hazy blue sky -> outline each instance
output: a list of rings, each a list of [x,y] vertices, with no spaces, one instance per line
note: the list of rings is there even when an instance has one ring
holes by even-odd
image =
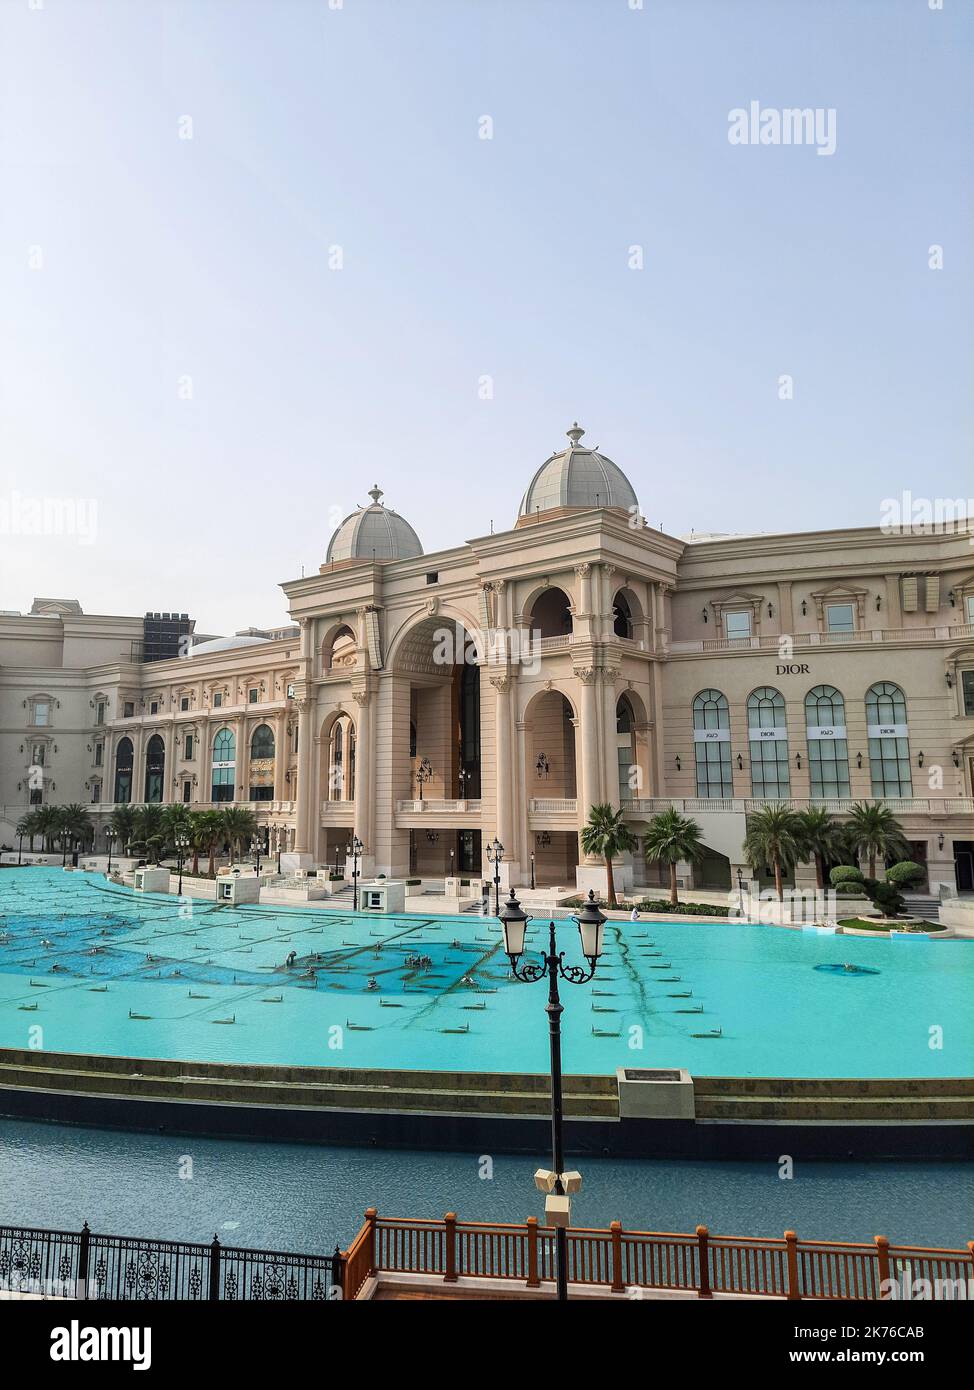
[[[188,0],[45,0],[0,2],[0,502],[1,608],[26,608],[34,594],[77,597],[90,612],[188,609],[205,632],[284,620],[279,583],[321,563],[332,527],[378,481],[432,551],[512,524],[524,486],[575,417],[630,476],[647,518],[675,535],[694,530],[782,530],[878,524],[880,500],[902,490],[953,497],[972,494],[972,4],[951,0],[933,12],[923,0],[644,0],[450,0]],[[754,100],[764,107],[836,108],[836,149],[730,145],[727,113]],[[25,499],[95,499],[95,540],[22,534]],[[928,269],[929,245],[944,246],[945,269]],[[794,376],[794,400],[778,400],[778,377]],[[628,268],[630,246],[643,246],[644,270]],[[493,140],[478,138],[482,116],[493,119]]]

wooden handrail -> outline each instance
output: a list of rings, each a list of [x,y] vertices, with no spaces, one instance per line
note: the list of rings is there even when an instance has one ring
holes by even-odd
[[[790,1229],[780,1238],[718,1236],[699,1225],[693,1233],[627,1231],[616,1221],[607,1229],[572,1227],[568,1232],[570,1282],[619,1294],[632,1287],[674,1289],[703,1298],[732,1294],[793,1299],[880,1299],[883,1285],[898,1276],[906,1263],[913,1277],[974,1280],[974,1241],[964,1249],[893,1246],[881,1235],[871,1243],[802,1240]],[[451,1212],[443,1219],[381,1217],[370,1207],[364,1224],[345,1256],[345,1296],[354,1298],[368,1275],[389,1271],[437,1276],[450,1283],[466,1277],[517,1281],[532,1290],[553,1278],[555,1231],[532,1217],[522,1224],[464,1222]]]

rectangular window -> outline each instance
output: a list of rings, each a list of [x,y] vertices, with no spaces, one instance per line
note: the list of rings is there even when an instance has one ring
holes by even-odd
[[[182,791],[182,799],[184,803],[189,803],[191,799],[191,782],[187,780],[183,782]]]
[[[150,714],[154,715],[158,714],[159,710],[159,706],[158,701],[154,700],[150,702]]]
[[[35,701],[33,708],[33,721],[35,726],[47,726],[50,721],[50,704],[46,701]]]
[[[752,634],[752,615],[750,611],[742,611],[728,612],[723,615],[725,634],[728,640],[745,639],[750,638]]]
[[[180,700],[180,710],[184,712],[189,710],[190,705],[189,696],[183,696]]]
[[[249,703],[254,704],[258,702],[258,688],[250,688],[248,692],[248,697]]]
[[[100,802],[101,785],[97,781],[92,785],[91,802],[94,804]]]
[[[29,804],[34,805],[39,805],[43,804],[43,790],[40,788],[31,788],[29,795]]]
[[[123,707],[123,718],[130,718],[134,717],[134,702],[125,701]]]
[[[438,572],[427,572],[426,577],[426,585],[433,585],[438,583]]]
[[[104,744],[100,743],[96,743],[94,750],[94,763],[97,768],[103,765]]]
[[[223,702],[223,696],[222,692],[218,691],[213,693],[213,704],[215,708],[221,707]]]
[[[194,736],[191,734],[187,734],[185,738],[184,756],[188,760],[192,759],[194,755]]]
[[[46,750],[44,744],[37,744],[32,747],[31,761],[34,766],[44,766],[45,762],[45,756]]]
[[[829,633],[850,633],[855,631],[854,608],[852,604],[834,604],[826,606],[826,625]]]
[[[966,595],[965,601],[966,620],[968,624],[974,625],[974,595]]]
[[[962,673],[963,708],[965,716],[974,716],[974,670],[967,670]]]
[[[98,702],[96,706],[96,725],[102,725],[105,721],[105,711],[106,709],[105,702]]]

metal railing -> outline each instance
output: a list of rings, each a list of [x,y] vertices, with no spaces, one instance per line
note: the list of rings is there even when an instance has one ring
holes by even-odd
[[[338,1250],[332,1257],[223,1246],[217,1238],[206,1244],[92,1233],[86,1222],[79,1232],[0,1226],[0,1289],[16,1293],[95,1300],[328,1301],[342,1297],[343,1260]]]
[[[808,799],[786,798],[777,800],[746,798],[678,798],[658,797],[627,800],[622,802],[622,809],[626,815],[651,815],[672,808],[684,813],[731,812],[748,814],[770,805],[796,810],[819,808],[838,814],[848,814],[856,804],[863,802],[867,804],[884,805],[896,814],[932,814],[941,815],[974,813],[974,798],[833,798]]]

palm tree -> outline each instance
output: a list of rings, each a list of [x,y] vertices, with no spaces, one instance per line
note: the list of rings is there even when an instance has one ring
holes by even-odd
[[[135,809],[130,803],[117,804],[110,820],[110,829],[123,849],[127,854],[135,832]]]
[[[147,803],[136,807],[134,822],[137,841],[141,844],[147,858],[151,859],[153,863],[158,863],[161,851],[165,841],[164,814],[162,805],[158,803]]]
[[[205,811],[197,814],[194,841],[194,848],[196,843],[196,836],[199,840],[199,848],[207,850],[209,856],[208,873],[211,878],[215,876],[215,853],[217,845],[221,843],[225,833],[222,813],[215,811]],[[198,862],[194,858],[194,862],[198,866]]]
[[[702,858],[704,850],[699,823],[691,818],[682,816],[674,807],[654,816],[647,824],[643,839],[644,856],[648,862],[665,863],[669,865],[670,881],[670,904],[675,907],[679,903],[676,871],[678,862],[683,861],[693,863]]]
[[[802,822],[799,813],[781,804],[768,804],[750,816],[744,847],[745,858],[753,870],[757,871],[762,866],[769,866],[773,870],[778,898],[783,901],[783,870],[792,870],[805,851]]]
[[[205,817],[206,813],[196,812],[189,813],[187,831],[193,855],[191,872],[192,876],[199,876],[199,855],[201,851],[209,849],[209,832],[206,825]]]
[[[615,811],[610,803],[597,803],[590,807],[587,823],[581,833],[581,844],[584,854],[601,856],[606,864],[608,906],[617,907],[612,861],[616,855],[635,847],[635,838],[625,824],[622,811]]]
[[[34,840],[39,832],[37,811],[30,811],[20,820],[16,827],[17,837],[29,839],[29,851],[33,854],[34,846]]]
[[[803,857],[813,857],[816,865],[817,886],[821,891],[825,886],[825,864],[827,860],[834,859],[842,849],[838,825],[831,813],[821,806],[813,806],[798,813],[803,839]]]
[[[252,810],[243,806],[229,806],[221,814],[224,832],[230,844],[231,852],[231,863],[234,863],[234,851],[240,854],[244,841],[250,841],[256,831],[256,817]]]
[[[190,836],[191,816],[187,806],[181,802],[175,802],[164,806],[161,818],[166,850],[173,850],[178,836]]]
[[[50,805],[44,805],[36,813],[36,833],[41,836],[44,852],[50,853],[52,850],[54,837],[59,833],[59,809]]]
[[[83,847],[93,839],[94,831],[87,808],[79,803],[71,803],[59,808],[59,817],[60,835],[63,849]]]
[[[869,872],[868,877],[874,880],[877,857],[887,858],[893,855],[903,859],[909,855],[909,847],[899,824],[890,808],[880,801],[875,803],[858,802],[852,807],[848,824],[849,843],[854,847],[857,853],[864,853],[868,856]]]

